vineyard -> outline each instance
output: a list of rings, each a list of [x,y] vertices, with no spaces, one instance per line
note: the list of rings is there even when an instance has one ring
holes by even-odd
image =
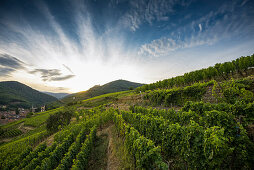
[[[83,169],[89,169],[101,161],[101,155],[106,162],[98,168],[103,169],[235,169],[254,169],[254,136],[253,132],[254,116],[254,78],[252,74],[254,63],[254,55],[252,55],[204,69],[188,73],[178,77],[139,87],[134,90],[104,95],[74,103],[70,103],[65,106],[36,115],[16,122],[1,126],[1,140],[8,139],[10,141],[3,141],[0,146],[0,169],[48,170],[53,169],[63,170],[72,169],[76,170]],[[101,138],[101,132],[106,129],[110,129],[104,135],[109,142],[100,150],[101,145],[97,145]],[[22,127],[30,127],[30,130],[23,131]],[[112,167],[113,158],[117,163]]]

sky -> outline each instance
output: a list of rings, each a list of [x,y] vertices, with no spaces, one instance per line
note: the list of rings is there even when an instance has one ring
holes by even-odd
[[[18,81],[41,91],[60,92],[66,92],[70,93],[87,90],[95,85],[101,85],[115,80],[122,79],[142,83],[150,83],[180,75],[195,70],[208,67],[221,62],[230,61],[242,56],[252,55],[254,51],[254,0],[248,0],[158,0],[0,0],[0,81]]]

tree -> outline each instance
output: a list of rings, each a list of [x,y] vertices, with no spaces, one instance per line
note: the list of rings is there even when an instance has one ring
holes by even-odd
[[[17,115],[21,114],[20,113],[18,108],[15,109],[16,115]]]
[[[26,116],[26,118],[30,118],[33,114],[33,112],[29,112]]]
[[[133,87],[129,87],[129,90],[133,90],[134,88]]]
[[[64,110],[66,111],[61,111],[57,112],[54,114],[50,115],[46,122],[46,127],[48,131],[53,132],[57,131],[59,126],[65,126],[69,124],[70,122],[70,120],[74,112],[72,111],[74,110]]]

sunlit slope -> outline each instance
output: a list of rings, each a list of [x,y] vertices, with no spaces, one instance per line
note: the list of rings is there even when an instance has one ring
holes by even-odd
[[[70,102],[83,100],[97,96],[109,93],[119,92],[121,91],[125,91],[130,89],[134,89],[143,85],[144,84],[136,83],[124,80],[117,80],[109,83],[105,84],[101,86],[98,85],[91,88],[89,90],[69,95],[62,99],[63,102],[68,103]],[[76,98],[73,100],[74,96]]]

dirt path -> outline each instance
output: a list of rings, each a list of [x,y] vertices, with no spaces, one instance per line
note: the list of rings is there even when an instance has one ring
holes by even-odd
[[[14,138],[3,138],[5,139],[0,139],[0,143],[5,143],[9,142]]]
[[[104,127],[100,130],[98,130],[96,135],[97,137],[94,148],[91,155],[91,161],[89,162],[89,166],[88,170],[100,169],[107,170],[115,170],[119,169],[119,162],[114,152],[114,148],[112,134],[112,129],[113,125],[109,125]]]
[[[24,126],[24,122],[23,122],[19,125],[18,129],[20,129],[23,133],[27,133],[26,132],[36,129],[34,127],[26,126]]]
[[[46,144],[47,146],[51,146],[52,145],[54,141],[54,137],[56,133],[55,133],[52,135],[45,139],[47,140],[43,141],[47,143]]]
[[[112,129],[113,125],[112,125],[107,128],[107,129],[109,141],[108,147],[107,158],[108,158],[107,163],[107,170],[115,170],[119,169],[120,165],[119,164],[119,159],[118,161],[116,154],[112,151],[114,151],[113,139],[112,134]]]

